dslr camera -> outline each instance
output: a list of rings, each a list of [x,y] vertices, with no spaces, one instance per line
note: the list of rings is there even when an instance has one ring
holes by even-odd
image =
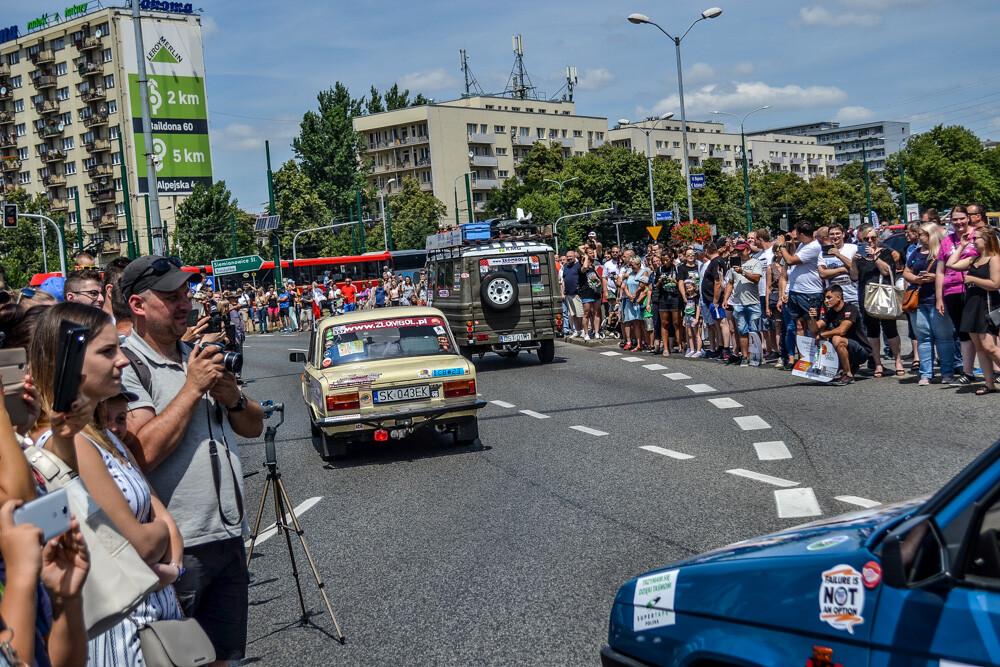
[[[202,348],[211,346],[216,347],[223,356],[223,361],[225,370],[234,374],[239,374],[242,370],[244,359],[241,353],[227,350],[225,345],[220,342],[206,342],[200,344]]]

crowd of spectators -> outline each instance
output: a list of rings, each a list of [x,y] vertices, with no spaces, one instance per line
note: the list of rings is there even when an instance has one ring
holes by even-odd
[[[201,289],[174,259],[148,255],[134,260],[115,260],[101,272],[88,267],[88,257],[77,258],[78,268],[64,278],[50,278],[37,288],[9,291],[0,308],[0,349],[25,348],[28,374],[0,378],[0,384],[24,386],[12,399],[24,402],[24,409],[10,414],[6,400],[0,407],[0,650],[12,665],[144,665],[138,630],[151,622],[185,617],[195,619],[214,645],[217,665],[245,657],[249,582],[243,539],[250,531],[244,510],[242,472],[234,436],[258,437],[264,428],[261,405],[248,398],[213,341],[238,347],[242,322],[239,299]],[[83,615],[84,581],[102,573],[91,570],[88,545],[75,519],[66,533],[43,543],[41,530],[31,524],[13,525],[14,509],[50,491],[44,479],[35,474],[20,450],[30,445],[43,447],[80,475],[90,495],[159,580],[156,590],[114,627],[89,639]],[[56,369],[61,331],[67,321],[86,330],[79,393],[67,412],[55,411]],[[212,333],[213,319],[232,324]]]
[[[1000,320],[1000,253],[997,231],[987,226],[984,205],[954,206],[944,223],[933,208],[895,233],[901,242],[885,243],[894,230],[865,224],[854,230],[835,224],[819,227],[804,221],[775,237],[765,227],[745,235],[735,234],[703,243],[653,243],[639,249],[603,248],[592,231],[585,244],[558,257],[566,336],[590,340],[615,336],[624,350],[668,356],[672,353],[750,366],[750,338],[760,340],[760,362],[791,371],[799,358],[797,336],[810,336],[829,341],[838,353],[841,370],[834,383],[851,384],[862,367],[875,378],[919,374],[918,386],[940,383],[965,385],[983,380],[977,395],[993,393],[1000,378],[1000,348],[996,342]],[[890,285],[901,296],[912,295],[903,319],[878,317],[869,310],[864,297],[872,285]],[[899,332],[904,321],[910,344],[905,354]]]

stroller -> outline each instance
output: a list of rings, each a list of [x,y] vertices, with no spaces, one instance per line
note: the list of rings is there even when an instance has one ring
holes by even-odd
[[[621,339],[622,335],[621,322],[621,315],[617,308],[611,310],[606,318],[602,321],[600,329],[602,334],[607,338],[612,338]]]

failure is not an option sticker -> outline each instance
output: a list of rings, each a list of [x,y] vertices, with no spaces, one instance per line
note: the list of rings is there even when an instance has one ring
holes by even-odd
[[[676,621],[674,606],[675,593],[679,570],[675,569],[666,572],[645,576],[637,579],[633,600],[633,630],[637,632],[664,626],[674,625]]]
[[[820,620],[825,622],[835,629],[846,630],[852,635],[854,626],[864,622],[863,613],[865,598],[865,588],[863,575],[851,566],[846,564],[840,564],[822,573],[821,585],[819,591]]]

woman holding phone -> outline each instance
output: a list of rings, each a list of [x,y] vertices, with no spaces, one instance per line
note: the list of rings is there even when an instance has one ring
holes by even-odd
[[[89,642],[89,662],[95,665],[123,664],[140,665],[142,658],[136,629],[148,622],[182,617],[172,584],[182,573],[183,543],[177,526],[163,504],[155,495],[126,447],[107,427],[107,409],[103,401],[121,394],[121,370],[130,363],[119,348],[116,330],[105,311],[75,303],[63,303],[49,309],[39,322],[29,352],[29,362],[40,394],[41,414],[36,425],[35,442],[59,454],[64,453],[67,437],[71,438],[77,461],[63,460],[76,467],[91,495],[160,579],[161,588],[144,601],[126,620]],[[75,434],[67,427],[56,433],[48,428],[55,423],[52,412],[56,393],[55,372],[63,319],[86,329],[84,355],[79,384],[79,399],[97,407],[91,412],[89,421]]]
[[[918,289],[918,309],[910,315],[919,353],[920,386],[929,385],[933,376],[934,358],[933,351],[936,344],[938,358],[941,362],[941,384],[950,384],[954,381],[955,333],[951,320],[945,314],[939,313],[936,307],[935,280],[935,265],[943,234],[939,226],[933,223],[923,223],[918,234],[918,247],[908,256],[902,276],[912,285]]]
[[[995,377],[990,370],[994,364],[1000,364],[1000,352],[995,341],[999,329],[987,318],[990,312],[1000,308],[1000,245],[994,230],[986,226],[980,226],[973,231],[971,241],[977,254],[973,257],[964,257],[970,239],[965,238],[954,249],[947,262],[948,268],[964,273],[964,283],[966,287],[965,301],[959,331],[969,334],[978,356],[986,386],[976,391],[977,396],[996,392]]]

